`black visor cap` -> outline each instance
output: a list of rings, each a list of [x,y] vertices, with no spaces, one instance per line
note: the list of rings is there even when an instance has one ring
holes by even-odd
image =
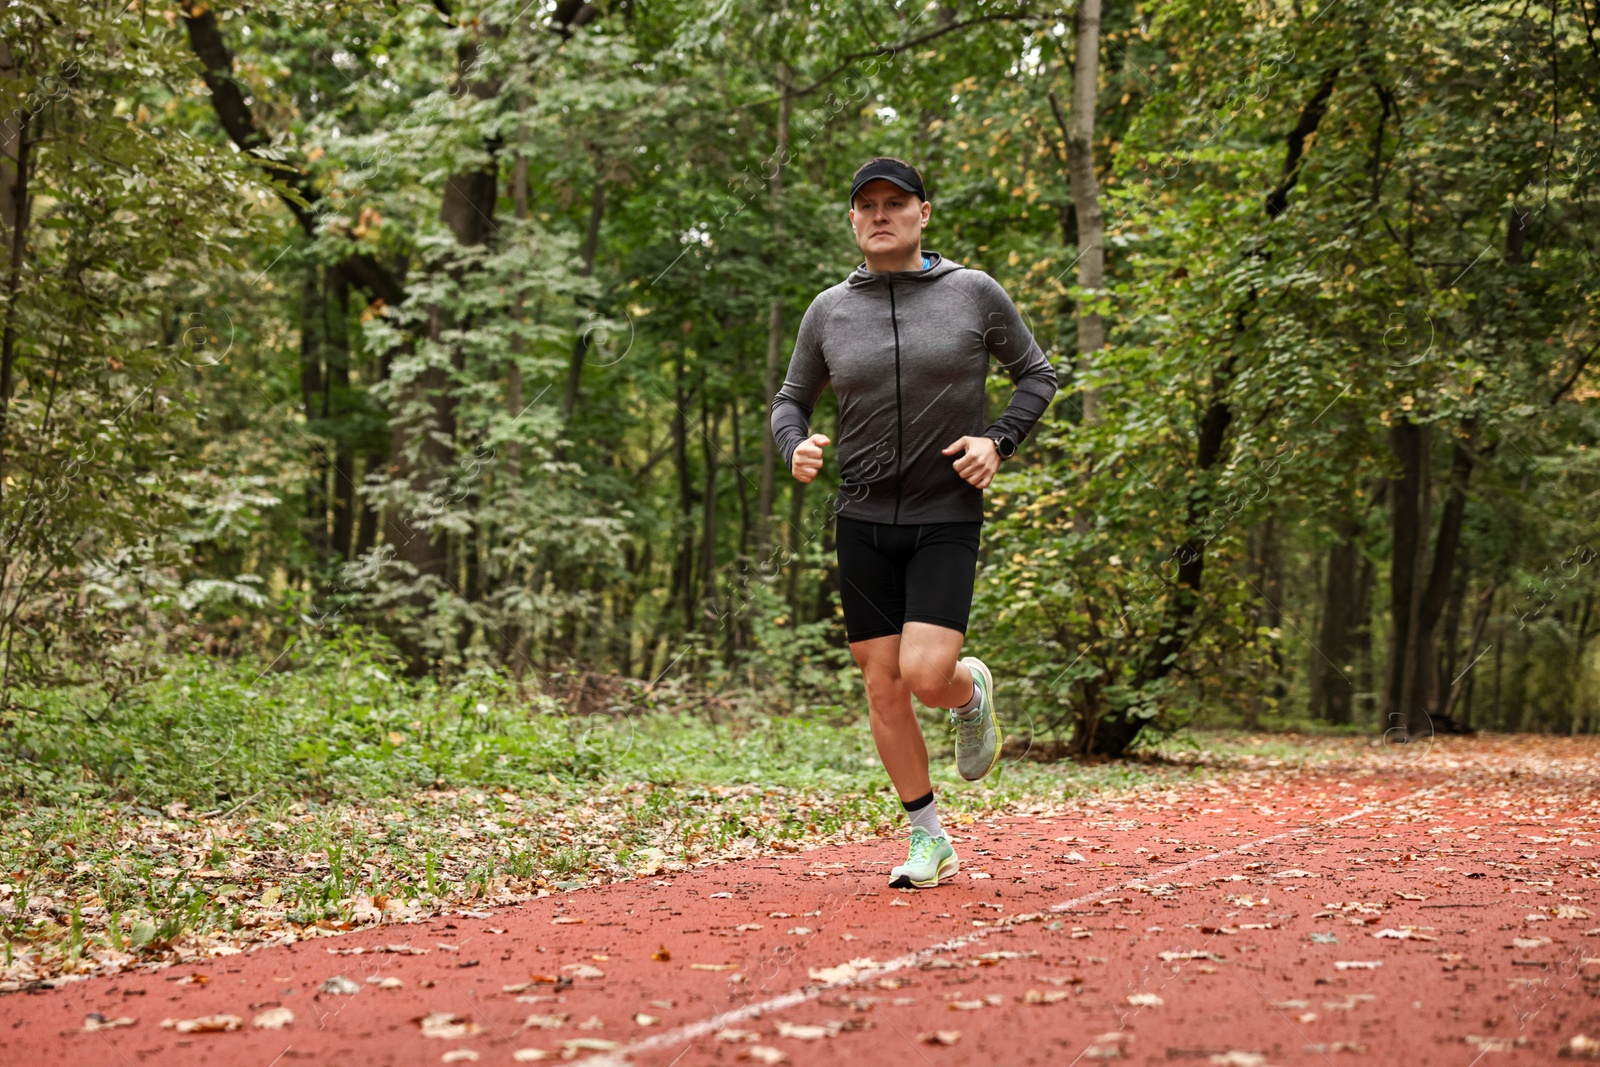
[[[881,161],[870,166],[857,177],[850,191],[849,202],[853,208],[855,197],[862,187],[873,180],[886,179],[903,189],[916,195],[923,201],[928,200],[924,187],[914,171],[905,165],[891,161]]]

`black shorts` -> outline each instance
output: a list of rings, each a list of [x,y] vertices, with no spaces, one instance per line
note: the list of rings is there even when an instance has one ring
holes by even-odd
[[[836,518],[836,539],[841,598],[848,640],[854,642],[901,633],[905,622],[924,622],[966,632],[976,573],[981,523],[976,521],[904,525],[884,524],[850,519],[841,515]]]

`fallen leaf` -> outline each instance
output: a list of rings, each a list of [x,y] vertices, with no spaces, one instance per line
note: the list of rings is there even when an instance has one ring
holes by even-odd
[[[90,1032],[127,1027],[131,1027],[136,1024],[136,1019],[129,1017],[118,1017],[109,1019],[97,1011],[86,1016],[83,1031]]]
[[[1335,965],[1338,970],[1369,969],[1376,969],[1382,965],[1382,961],[1336,961]]]
[[[475,1062],[479,1060],[479,1054],[474,1050],[467,1048],[461,1048],[444,1053],[440,1061],[446,1063],[467,1062]]]
[[[800,1024],[794,1024],[784,1021],[778,1021],[776,1028],[778,1036],[806,1041],[812,1041],[831,1036],[832,1032],[829,1027],[820,1025]]]
[[[1182,960],[1205,959],[1222,963],[1226,958],[1208,951],[1189,950],[1187,951],[1165,951],[1158,954],[1158,958],[1168,962]]]
[[[754,923],[743,923],[732,928],[739,932],[748,932],[757,931],[763,929],[762,924]]]
[[[551,925],[580,924],[586,921],[582,918],[567,916],[557,916],[551,920]]]
[[[565,965],[560,969],[570,972],[573,977],[589,979],[604,977],[604,971],[589,964],[579,963]]]
[[[186,1020],[166,1019],[161,1024],[162,1028],[174,1029],[181,1033],[198,1033],[229,1032],[239,1029],[243,1021],[241,1017],[228,1014],[216,1014]]]
[[[876,961],[870,958],[858,958],[832,967],[810,968],[808,974],[811,980],[828,984],[847,981],[856,977],[861,971],[874,966]]]
[[[910,907],[910,904],[906,901],[898,899],[890,900],[890,906],[906,907]]]
[[[522,1029],[539,1029],[544,1030],[561,1028],[569,1022],[571,1017],[569,1013],[553,1013],[551,1014],[537,1014],[528,1016],[522,1025]]]
[[[336,975],[327,979],[319,985],[319,991],[325,993],[347,995],[359,993],[361,989],[360,985],[344,975]]]
[[[513,1062],[536,1062],[549,1058],[552,1054],[544,1050],[530,1047],[516,1050],[512,1053]]]
[[[477,1024],[450,1012],[432,1012],[417,1020],[424,1038],[455,1039],[480,1033],[481,1028]]]
[[[1586,919],[1591,917],[1591,913],[1580,907],[1573,905],[1557,905],[1554,910],[1555,917],[1559,919]]]
[[[622,1046],[619,1042],[594,1038],[576,1038],[562,1041],[563,1056],[567,1058],[575,1057],[578,1053],[588,1051],[603,1052],[612,1051]]]
[[[769,1065],[781,1064],[788,1060],[787,1054],[778,1049],[763,1045],[753,1045],[740,1052],[740,1058],[750,1060]]]
[[[1600,1059],[1600,1041],[1581,1034],[1569,1039],[1560,1049],[1560,1056],[1567,1058],[1584,1059]]]
[[[709,971],[724,971],[733,969],[738,965],[734,964],[714,964],[696,963],[690,965],[690,969]]]
[[[990,879],[991,877],[990,873],[978,872],[969,872],[969,879],[976,880]]]
[[[373,984],[380,989],[390,990],[402,988],[405,985],[401,979],[391,976],[380,978],[368,978],[369,983]]]
[[[1044,1005],[1057,1003],[1069,999],[1072,995],[1071,991],[1063,990],[1041,991],[1034,989],[1030,989],[1018,999],[1023,1003]]]
[[[954,1030],[936,1030],[918,1033],[918,1041],[926,1044],[944,1046],[954,1046],[960,1039],[962,1031]]]
[[[750,1042],[757,1041],[760,1037],[760,1032],[735,1028],[724,1028],[716,1032],[715,1040],[726,1042]]]
[[[660,946],[652,955],[652,960],[660,962],[670,961],[671,957],[670,951],[664,946]]]
[[[1218,1067],[1267,1067],[1268,1062],[1265,1055],[1250,1051],[1235,1050],[1218,1054],[1214,1054],[1209,1057],[1209,1063]]]
[[[1165,1002],[1159,995],[1151,993],[1129,994],[1125,999],[1128,1004],[1132,1006],[1149,1007],[1160,1006]]]
[[[1485,1052],[1504,1052],[1513,1050],[1528,1043],[1526,1037],[1509,1038],[1493,1036],[1465,1035],[1462,1040],[1466,1043]]]
[[[652,1026],[657,1024],[661,1021],[658,1017],[643,1013],[636,1013],[633,1018],[635,1023],[640,1026]]]
[[[263,1011],[254,1016],[252,1020],[252,1027],[256,1029],[273,1030],[279,1030],[293,1022],[294,1014],[290,1008],[280,1006]]]
[[[963,1011],[978,1010],[986,1006],[986,1002],[982,1000],[956,1000],[948,1003],[947,1007],[951,1010],[958,1010]]]

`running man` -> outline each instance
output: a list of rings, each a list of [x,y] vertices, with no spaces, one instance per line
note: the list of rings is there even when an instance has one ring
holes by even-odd
[[[931,212],[920,174],[904,160],[879,156],[856,171],[850,192],[850,221],[865,263],[814,299],[803,316],[784,384],[772,400],[770,428],[796,480],[811,483],[823,467],[827,436],[810,432],[809,415],[830,381],[838,399],[840,487],[836,536],[841,601],[850,648],[863,673],[876,749],[912,824],[908,860],[891,871],[891,887],[933,887],[957,872],[958,860],[936,810],[925,741],[911,702],[913,694],[929,708],[947,708],[956,734],[956,764],[963,779],[979,781],[997,764],[1002,736],[995,714],[993,677],[977,657],[959,658],[968,622],[978,557],[984,490],[1044,412],[1057,390],[1056,374],[1002,287],[985,272],[960,266],[920,246]],[[991,355],[1007,370],[1016,390],[1000,418],[984,426],[984,390]]]

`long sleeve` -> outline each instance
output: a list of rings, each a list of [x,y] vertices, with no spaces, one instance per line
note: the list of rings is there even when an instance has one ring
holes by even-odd
[[[981,308],[986,326],[984,337],[985,346],[1007,371],[1015,386],[1015,391],[1005,410],[985,431],[986,435],[998,432],[1021,445],[1052,400],[1058,388],[1055,370],[1032,335],[1018,309],[1000,284],[987,274],[983,274],[984,281],[979,288]]]
[[[794,451],[809,435],[809,418],[830,376],[821,343],[821,324],[827,310],[820,305],[833,303],[820,296],[811,303],[802,318],[784,382],[770,402],[771,431],[786,468],[791,465]]]

